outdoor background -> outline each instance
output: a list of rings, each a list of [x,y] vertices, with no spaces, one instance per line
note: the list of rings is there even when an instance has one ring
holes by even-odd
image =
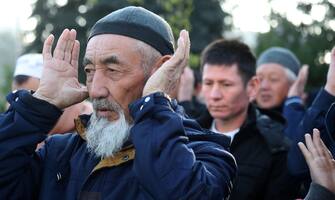
[[[204,47],[210,42],[218,38],[240,39],[250,45],[256,57],[265,49],[272,46],[282,46],[290,49],[296,54],[303,64],[308,64],[310,68],[308,84],[308,90],[320,87],[325,81],[327,68],[330,61],[330,50],[335,44],[334,40],[335,20],[335,0],[2,0],[0,10],[0,112],[4,111],[5,97],[9,91],[16,58],[23,53],[41,52],[43,41],[52,32],[57,38],[64,28],[75,28],[78,33],[78,38],[81,43],[81,58],[85,49],[88,30],[98,19],[114,10],[130,5],[142,6],[164,17],[172,26],[176,38],[180,30],[185,28],[190,31],[191,43],[191,67],[195,68],[199,67],[199,55]],[[81,82],[85,81],[82,68],[79,73]]]

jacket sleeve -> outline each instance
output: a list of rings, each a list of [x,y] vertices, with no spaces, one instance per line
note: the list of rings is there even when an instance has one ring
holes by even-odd
[[[0,197],[6,199],[37,199],[36,195],[38,192],[40,175],[42,168],[41,162],[44,155],[35,153],[36,145],[45,139],[47,133],[52,127],[62,112],[47,102],[33,98],[30,92],[22,90],[8,95],[7,99],[10,104],[10,108],[4,113],[0,114]]]
[[[192,120],[187,120],[175,110],[173,103],[161,93],[154,93],[133,103],[130,107],[135,123],[131,131],[131,138],[135,146],[136,152],[134,163],[134,170],[136,175],[144,190],[151,194],[154,199],[223,199],[228,197],[232,186],[232,182],[236,174],[236,164],[232,155],[228,153],[220,142],[220,134],[212,134],[216,139],[211,139],[210,134],[201,133],[201,128]],[[190,141],[191,135],[194,135],[198,140]],[[208,138],[202,140],[199,138]]]
[[[330,191],[326,188],[316,183],[312,182],[309,189],[308,193],[304,200],[326,200],[335,199],[335,195],[334,193]]]
[[[297,133],[298,125],[300,123],[304,116],[306,111],[304,106],[300,97],[289,97],[285,102],[283,109],[283,116],[286,120],[286,125],[287,125],[284,131],[285,136],[292,140],[295,138],[295,134]]]
[[[288,154],[288,167],[291,174],[295,176],[302,177],[308,177],[309,173],[307,165],[305,160],[297,144],[299,142],[305,142],[304,135],[307,133],[312,133],[313,128],[316,128],[320,130],[320,135],[325,144],[332,150],[334,146],[334,142],[326,129],[325,121],[325,117],[328,110],[332,103],[335,102],[335,97],[331,95],[323,89],[319,93],[310,108],[308,108],[300,123],[297,126],[296,132],[292,138],[292,146]]]

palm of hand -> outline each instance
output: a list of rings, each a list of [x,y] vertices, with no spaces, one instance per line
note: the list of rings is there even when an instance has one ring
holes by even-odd
[[[44,65],[45,69],[43,73],[43,79],[41,79],[39,90],[44,92],[46,98],[50,99],[52,103],[54,100],[63,101],[63,99],[58,98],[62,96],[67,97],[71,97],[74,92],[74,88],[79,88],[80,84],[76,78],[77,77],[76,72],[73,67],[68,63],[62,60],[53,59],[51,60],[47,60]],[[64,107],[64,106],[72,103],[70,98],[65,98],[63,103],[57,102],[53,104],[60,105],[60,107]],[[42,91],[46,89],[48,91]]]
[[[189,56],[189,52],[190,44],[189,37],[187,31],[183,30],[180,34],[178,41],[178,47],[174,55],[159,68],[148,80],[143,90],[143,96],[159,91],[168,94],[174,93],[177,87],[179,79],[183,71],[187,64]]]
[[[334,159],[330,160],[328,158],[324,157],[317,157],[319,158],[315,158],[310,164],[311,165],[310,170],[312,180],[318,183],[326,182],[324,183],[332,188],[335,188],[335,161]]]
[[[86,87],[81,86],[78,81],[78,68],[79,46],[79,42],[75,38],[77,33],[73,30],[70,31],[66,29],[63,32],[58,41],[53,56],[51,53],[51,48],[53,41],[53,36],[49,36],[46,40],[44,44],[43,50],[44,66],[39,88],[34,95],[36,97],[49,102],[62,109],[63,108],[70,106],[83,100],[87,97],[87,91]]]

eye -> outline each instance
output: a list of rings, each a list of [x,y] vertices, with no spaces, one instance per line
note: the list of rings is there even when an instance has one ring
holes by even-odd
[[[277,77],[272,77],[268,80],[270,80],[270,82],[278,82],[280,79]]]
[[[86,74],[87,72],[87,74],[91,72],[91,69],[85,68],[84,70]]]
[[[116,72],[118,71],[112,68],[111,68],[106,69],[110,72]]]
[[[95,70],[91,68],[85,67],[85,69],[84,70],[86,74],[91,74],[95,72]]]
[[[95,74],[95,69],[87,67],[85,67],[84,70],[86,74],[86,80],[87,82],[91,82],[93,80],[94,72]]]
[[[225,87],[229,87],[233,85],[234,84],[228,83],[224,83],[223,86]]]
[[[208,81],[204,81],[203,84],[207,86],[213,85],[212,84],[212,82]]]
[[[114,68],[106,68],[106,72],[109,76],[114,77],[119,75],[121,71],[113,67]]]

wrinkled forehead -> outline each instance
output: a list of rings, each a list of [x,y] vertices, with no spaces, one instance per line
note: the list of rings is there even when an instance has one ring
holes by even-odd
[[[133,38],[121,35],[113,34],[100,34],[102,35],[97,35],[93,37],[89,40],[87,44],[86,51],[91,50],[96,50],[115,49],[129,47],[134,47],[132,48],[127,50],[131,50],[137,46],[138,40],[137,40]]]
[[[101,34],[103,35],[98,35],[91,38],[88,43],[86,49],[85,55],[85,59],[95,59],[107,56],[112,54],[115,56],[127,57],[129,59],[136,57],[138,57],[141,55],[137,48],[139,41],[135,39],[125,36],[113,34]]]

